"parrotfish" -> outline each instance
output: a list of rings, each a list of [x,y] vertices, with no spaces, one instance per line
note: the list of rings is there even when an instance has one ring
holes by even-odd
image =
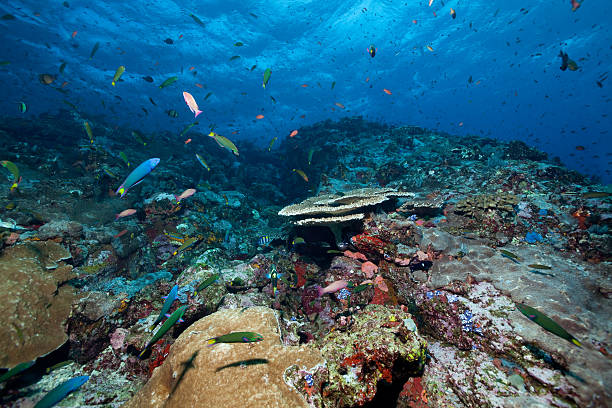
[[[129,189],[143,181],[144,177],[145,177],[159,164],[160,160],[159,158],[152,158],[147,160],[142,163],[131,172],[125,180],[119,187],[114,194],[119,194],[122,198],[126,194]]]
[[[320,287],[318,289],[318,293],[319,297],[325,294],[329,293],[333,293],[347,287],[348,283],[344,280],[339,280],[332,283],[324,288]]]
[[[239,153],[237,147],[229,139],[214,132],[209,132],[209,136],[214,138],[218,145],[223,148],[226,148],[234,153],[234,155],[239,156]]]
[[[164,317],[171,317],[168,313],[173,303],[177,296],[178,290],[178,285],[175,285],[171,290],[167,296],[163,297],[165,300],[159,315],[150,328],[152,330],[158,323],[162,321]]]
[[[198,295],[197,294],[205,289],[214,283],[218,279],[220,275],[219,273],[215,273],[206,279],[201,283],[198,286],[194,292],[194,296]]]
[[[195,100],[191,94],[187,92],[183,92],[183,96],[185,101],[191,112],[195,114],[195,118],[196,117],[203,112],[199,109],[199,108]]]
[[[64,382],[49,392],[36,404],[34,408],[51,408],[71,393],[81,387],[84,383],[88,381],[89,376],[81,376],[72,378]]]
[[[208,346],[220,343],[245,343],[258,342],[263,340],[263,336],[261,334],[252,332],[233,332],[224,335],[212,338],[207,340]]]
[[[580,342],[573,336],[569,333],[553,320],[541,312],[529,306],[520,303],[516,303],[518,310],[531,320],[539,325],[546,330],[574,344],[579,347],[582,347]]]
[[[179,323],[183,322],[182,317],[186,310],[189,305],[184,305],[175,310],[168,318],[157,332],[156,332],[143,349],[139,356],[142,357],[148,348],[159,340],[178,320]]]

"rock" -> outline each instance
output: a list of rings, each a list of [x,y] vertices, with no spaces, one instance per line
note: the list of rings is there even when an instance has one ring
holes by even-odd
[[[46,240],[59,237],[65,238],[69,237],[74,239],[79,238],[83,235],[83,226],[76,222],[63,220],[61,221],[52,221],[43,225],[38,229],[37,236],[40,240]]]
[[[46,354],[61,346],[68,339],[63,326],[70,313],[72,304],[75,299],[75,289],[71,286],[62,284],[75,276],[70,265],[65,264],[61,261],[70,257],[69,251],[53,241],[41,242],[34,241],[6,248],[0,259],[0,280],[2,286],[1,292],[7,294],[0,307],[0,323],[3,328],[0,334],[0,367],[10,367]]]
[[[127,408],[184,407],[234,407],[238,406],[277,407],[308,407],[306,401],[292,386],[288,385],[284,377],[288,368],[307,370],[323,362],[320,352],[311,346],[288,347],[282,345],[275,311],[264,307],[255,307],[245,310],[237,309],[218,311],[199,320],[186,329],[174,343],[168,356],[162,365],[155,369],[150,381],[123,407]],[[253,331],[263,335],[264,341],[248,344],[218,344],[212,347],[207,346],[207,339],[234,331]],[[175,392],[171,393],[185,367],[183,363],[194,357],[193,365],[186,373]]]
[[[397,310],[393,310],[377,305],[368,305],[362,313],[354,315],[354,321],[347,332],[333,331],[323,339],[321,351],[327,362],[330,377],[322,389],[323,406],[338,407],[346,407],[361,406],[376,399],[380,402],[388,402],[397,396],[385,395],[386,386],[397,383],[403,384],[410,376],[419,375],[425,363],[426,342],[421,338],[413,327],[407,328],[403,320],[412,321],[411,314]],[[381,406],[395,406],[382,404]]]

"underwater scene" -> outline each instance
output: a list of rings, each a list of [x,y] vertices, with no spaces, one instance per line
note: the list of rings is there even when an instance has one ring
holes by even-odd
[[[0,4],[0,78],[4,87],[0,108],[0,407],[274,407],[285,408],[612,407],[612,78],[612,24],[609,0],[558,0],[527,2],[470,0],[172,1],[3,0]]]

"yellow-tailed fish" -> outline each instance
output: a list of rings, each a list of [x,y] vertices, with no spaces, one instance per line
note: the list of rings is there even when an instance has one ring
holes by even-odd
[[[308,165],[311,165],[312,158],[314,153],[314,149],[311,148],[308,153]]]
[[[92,130],[88,122],[86,121],[85,120],[84,125],[85,129],[88,136],[90,140],[90,144],[91,142],[93,144],[94,141],[93,136]]]
[[[274,144],[278,137],[274,137],[270,142],[268,147],[268,151],[271,151],[271,149],[273,145]]]
[[[112,86],[115,86],[116,84],[116,83],[125,71],[125,66],[122,65],[118,67],[114,75],[112,82]]]
[[[210,168],[201,156],[197,153],[195,155],[200,164],[204,167],[209,171],[210,171]]]
[[[582,347],[580,342],[557,323],[543,313],[529,306],[520,303],[516,303],[518,310],[528,318],[536,323],[546,330],[570,342],[579,347]]]
[[[184,251],[190,248],[194,245],[199,241],[199,237],[190,237],[192,238],[187,238],[183,243],[173,254],[175,256],[179,253]]]

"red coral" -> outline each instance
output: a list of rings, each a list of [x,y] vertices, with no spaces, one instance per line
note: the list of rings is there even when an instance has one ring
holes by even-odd
[[[375,287],[374,290],[374,295],[370,303],[371,304],[385,305],[389,298],[388,292],[385,292],[381,290],[377,287]]]
[[[162,348],[163,340],[159,340],[152,348],[152,356],[156,354],[156,357],[152,359],[149,365],[149,375],[152,375],[154,369],[162,365],[168,355],[170,350],[171,344],[167,344],[166,346]]]
[[[294,269],[297,275],[297,287],[302,287],[307,283],[306,276],[306,265],[302,262],[297,261],[294,265]]]

